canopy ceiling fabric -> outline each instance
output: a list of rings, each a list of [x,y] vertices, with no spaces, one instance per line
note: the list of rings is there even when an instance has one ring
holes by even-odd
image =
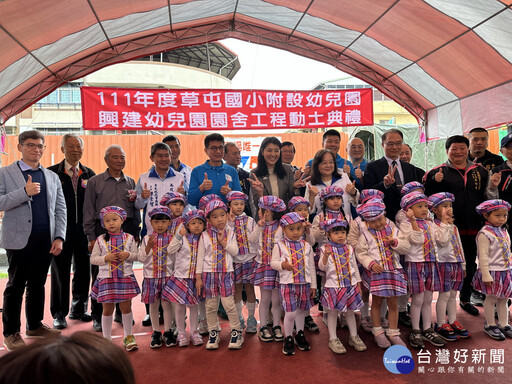
[[[62,84],[112,64],[180,47],[204,43],[230,37],[283,49],[330,64],[373,85],[408,109],[425,127],[427,138],[433,139],[467,131],[476,126],[490,127],[512,121],[512,1],[508,0],[274,0],[108,0],[2,0],[0,7],[0,122],[18,113]]]

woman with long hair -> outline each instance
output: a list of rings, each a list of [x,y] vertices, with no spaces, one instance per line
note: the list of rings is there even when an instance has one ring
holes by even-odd
[[[294,170],[290,165],[282,163],[281,152],[281,143],[279,139],[275,137],[268,137],[263,140],[259,151],[257,168],[251,171],[251,177],[248,179],[252,186],[251,193],[255,207],[257,207],[259,198],[268,195],[273,195],[280,198],[287,204],[292,197],[298,195],[298,189],[304,187],[309,178],[303,177],[296,181],[294,179]]]

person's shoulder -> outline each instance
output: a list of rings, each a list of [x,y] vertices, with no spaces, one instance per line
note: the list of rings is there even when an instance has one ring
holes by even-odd
[[[192,168],[191,172],[193,173],[202,171],[205,167],[207,163],[205,162],[203,163],[202,163],[198,165],[193,168]]]
[[[503,163],[493,168],[492,168],[491,172],[496,173],[496,172],[505,171],[512,171],[512,170],[505,161]]]
[[[385,162],[387,166],[387,162],[385,158],[383,156],[382,158],[376,159],[366,163],[366,169],[371,168],[382,166]]]
[[[59,173],[61,171],[61,167],[63,167],[64,160],[51,166],[47,167],[47,169],[55,173]]]

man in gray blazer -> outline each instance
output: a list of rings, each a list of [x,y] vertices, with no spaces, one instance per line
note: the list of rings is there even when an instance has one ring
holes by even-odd
[[[60,181],[57,175],[41,166],[40,161],[44,151],[44,136],[38,131],[25,131],[19,135],[18,149],[21,153],[21,160],[0,169],[0,211],[4,211],[0,247],[5,248],[8,260],[8,279],[3,298],[3,325],[4,345],[9,351],[26,345],[20,334],[21,323],[20,318],[23,295],[26,289],[25,303],[27,324],[26,338],[39,338],[61,333],[42,324],[45,295],[44,286],[52,257],[61,252],[66,232],[66,206]]]

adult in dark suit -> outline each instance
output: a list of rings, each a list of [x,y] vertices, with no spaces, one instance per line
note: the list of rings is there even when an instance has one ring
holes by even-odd
[[[412,149],[409,145],[404,143],[402,146],[402,150],[400,154],[400,159],[402,162],[411,163],[412,155]],[[416,169],[419,178],[422,180],[424,175],[425,175],[425,170],[422,169],[413,165]]]
[[[39,131],[23,131],[19,136],[18,149],[21,153],[21,160],[0,168],[0,211],[4,211],[0,243],[0,247],[6,249],[8,264],[8,280],[3,296],[3,312],[2,316],[4,345],[8,351],[22,347],[26,344],[20,335],[21,322],[20,318],[23,297],[25,293],[25,308],[27,324],[26,336],[30,338],[46,337],[60,332],[42,324],[44,312],[45,290],[44,288],[51,259],[61,252],[66,233],[66,207],[61,184],[56,174],[40,166],[40,160],[45,150],[44,137]]]
[[[67,209],[67,222],[66,237],[61,254],[53,258],[51,266],[51,295],[50,310],[54,319],[53,327],[57,329],[63,329],[67,327],[66,317],[69,313],[70,303],[70,276],[71,264],[73,259],[74,270],[72,286],[72,298],[70,319],[87,322],[92,320],[91,316],[87,313],[90,277],[90,266],[87,237],[84,232],[83,223],[83,205],[86,185],[88,181],[95,173],[89,168],[80,163],[83,152],[83,141],[77,134],[67,134],[62,137],[61,150],[65,157],[63,161],[48,168],[57,174],[61,182]]]
[[[391,129],[382,134],[382,144],[385,154],[382,158],[371,162],[367,164],[364,176],[364,189],[378,189],[384,193],[384,202],[386,206],[386,215],[390,220],[394,220],[396,214],[400,209],[400,202],[401,198],[400,191],[403,185],[409,182],[416,181],[421,181],[416,168],[412,165],[406,162],[401,161],[399,157],[403,146],[403,136],[402,132],[396,129]]]

